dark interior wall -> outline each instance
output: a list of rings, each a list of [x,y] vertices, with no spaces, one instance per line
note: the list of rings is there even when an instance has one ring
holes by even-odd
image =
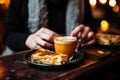
[[[4,50],[3,38],[4,28],[4,23],[7,9],[5,8],[3,4],[0,4],[0,55]]]

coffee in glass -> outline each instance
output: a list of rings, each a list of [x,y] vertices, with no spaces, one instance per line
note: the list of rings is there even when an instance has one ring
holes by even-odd
[[[59,36],[54,38],[54,43],[55,51],[58,53],[62,53],[68,55],[69,58],[73,55],[76,48],[77,42],[77,37],[69,36]]]

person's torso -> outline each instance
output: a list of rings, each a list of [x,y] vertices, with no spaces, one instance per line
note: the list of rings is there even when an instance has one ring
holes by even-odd
[[[48,27],[52,30],[60,34],[64,34],[65,32],[65,27],[66,27],[65,23],[66,17],[65,19],[66,11],[66,7],[68,0],[47,0],[47,4],[48,14]]]

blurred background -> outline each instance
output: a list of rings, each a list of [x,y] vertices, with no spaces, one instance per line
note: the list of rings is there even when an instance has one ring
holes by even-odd
[[[96,31],[97,32],[104,32],[115,33],[120,34],[120,30],[119,32],[120,28],[120,0],[89,0],[90,6],[91,4],[91,9],[93,16],[94,23]],[[5,19],[6,14],[9,7],[10,0],[0,0],[0,53],[5,50],[5,44],[4,46],[2,42],[3,38],[4,26],[3,26]]]
[[[97,33],[98,32],[102,31],[103,32],[107,32],[120,34],[120,30],[119,32],[120,26],[120,0],[89,0],[90,6],[91,4],[91,9],[93,14],[94,22]]]
[[[0,0],[0,54],[2,54],[2,53],[5,49],[5,45],[3,43],[3,38],[4,28],[3,23],[4,25],[5,18],[7,11],[7,10],[9,6],[10,0]]]

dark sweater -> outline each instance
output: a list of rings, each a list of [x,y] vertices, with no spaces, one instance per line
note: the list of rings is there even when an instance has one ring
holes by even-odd
[[[27,38],[31,33],[30,33],[27,24],[28,26],[28,11],[27,7],[28,1],[26,0],[11,0],[11,3],[9,8],[8,13],[5,24],[5,28],[4,43],[14,51],[19,51],[29,49],[25,46],[25,42]],[[65,14],[66,8],[67,0],[50,0],[46,1],[48,2],[48,13],[49,11],[48,18],[49,20],[48,25],[50,29],[60,34],[64,34],[65,32]],[[83,24],[90,26],[92,25],[92,18],[90,8],[88,1],[89,0],[84,0],[86,1],[85,3],[85,7],[86,11]],[[66,2],[62,2],[65,1],[66,1]]]

